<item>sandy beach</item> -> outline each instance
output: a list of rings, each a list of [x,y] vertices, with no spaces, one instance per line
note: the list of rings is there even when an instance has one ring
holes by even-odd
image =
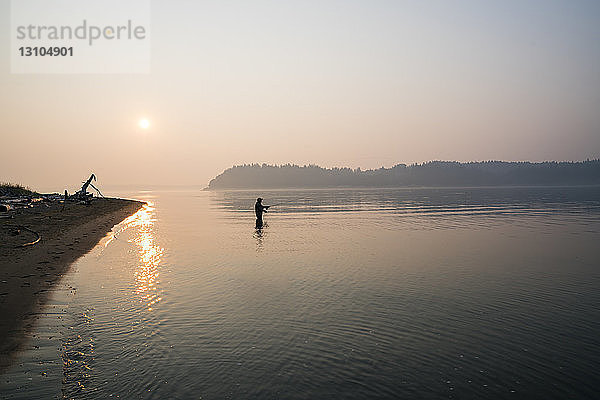
[[[45,303],[48,292],[68,270],[72,263],[90,250],[110,231],[113,226],[137,211],[144,204],[138,201],[108,198],[96,198],[89,204],[68,203],[65,208],[58,202],[43,202],[30,208],[17,209],[2,213],[0,221],[0,373],[7,368],[21,347],[27,332],[34,326],[36,314]],[[22,245],[34,242],[39,238],[36,244]]]

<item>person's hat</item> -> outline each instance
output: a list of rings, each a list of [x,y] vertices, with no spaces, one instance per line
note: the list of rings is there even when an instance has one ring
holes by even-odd
[[[261,202],[263,199],[259,197],[258,199],[257,197],[257,202]]]

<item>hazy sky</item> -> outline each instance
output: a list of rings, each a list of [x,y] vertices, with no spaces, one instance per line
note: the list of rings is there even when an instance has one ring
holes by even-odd
[[[10,41],[9,0],[0,0],[0,118],[1,124],[0,181],[20,182],[39,189],[71,190],[92,171],[99,177],[99,186],[115,184],[205,184],[225,168],[242,163],[290,163],[370,168],[431,160],[577,160],[600,157],[600,4],[597,0],[437,1],[152,1],[151,74],[44,75],[10,74]],[[150,129],[142,130],[137,123],[144,116],[151,121]]]

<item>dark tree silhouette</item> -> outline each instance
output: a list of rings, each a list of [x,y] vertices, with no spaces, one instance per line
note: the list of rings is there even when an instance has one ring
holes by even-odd
[[[436,186],[490,186],[513,185],[595,185],[600,184],[600,159],[578,162],[544,162],[540,163],[491,161],[462,163],[446,161],[432,161],[413,165],[398,164],[393,167],[370,170],[343,168],[324,168],[314,165],[301,166],[289,164],[282,165],[252,164],[239,165],[228,169],[210,181],[208,189],[279,188],[369,187]]]

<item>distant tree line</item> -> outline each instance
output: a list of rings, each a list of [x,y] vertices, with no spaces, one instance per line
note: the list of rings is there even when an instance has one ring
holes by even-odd
[[[539,163],[492,161],[462,163],[449,161],[433,161],[409,165],[398,164],[390,168],[367,170],[344,168],[323,168],[316,165],[306,165],[302,166],[290,164],[280,165],[256,164],[247,164],[231,167],[210,181],[208,189],[284,188],[366,187],[441,186],[490,186],[513,185],[593,185],[600,184],[600,159],[577,162],[543,162]]]

